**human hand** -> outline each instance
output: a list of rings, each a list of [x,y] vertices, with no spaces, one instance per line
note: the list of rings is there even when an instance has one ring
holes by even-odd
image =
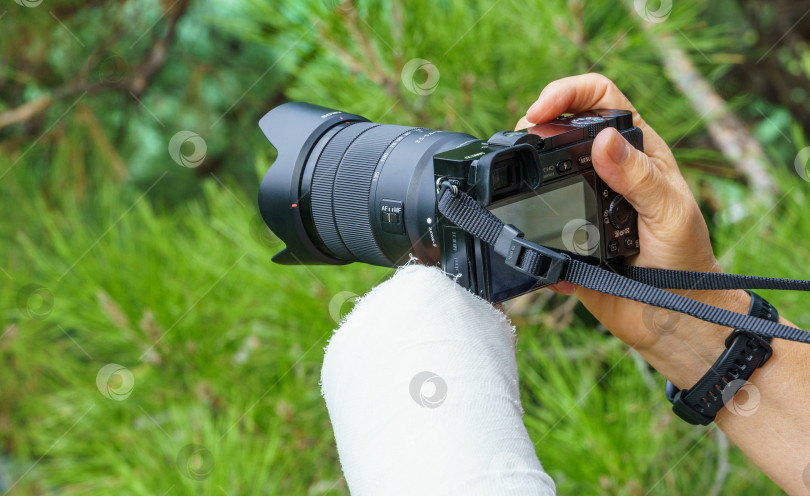
[[[555,81],[546,86],[516,128],[521,129],[553,119],[563,113],[574,113],[600,108],[632,110],[634,123],[643,131],[644,153],[635,149],[613,128],[604,129],[593,141],[592,160],[597,174],[615,191],[625,196],[638,212],[640,253],[629,264],[666,269],[722,272],[712,250],[708,229],[695,199],[679,170],[671,150],[659,135],[644,122],[632,105],[611,80],[599,74],[585,74]],[[561,282],[551,288],[566,294],[575,293],[592,314],[615,335],[638,350],[656,368],[679,387],[690,387],[702,374],[701,368],[685,365],[695,363],[695,358],[709,366],[724,349],[723,341],[731,330],[687,316]],[[744,291],[679,291],[690,298],[741,313],[747,312],[749,298]]]
[[[353,495],[439,494],[444,495],[527,495],[550,496],[555,493],[554,483],[543,470],[522,421],[518,387],[514,331],[504,314],[458,285],[438,269],[421,266],[407,266],[361,299],[333,336],[327,348],[322,373],[322,392],[327,404],[346,481]]]
[[[625,196],[638,212],[640,254],[628,263],[641,266],[677,270],[720,272],[721,268],[713,253],[706,224],[668,146],[643,120],[628,100],[609,79],[595,73],[561,79],[548,84],[517,126],[518,130],[552,119],[563,113],[574,113],[596,108],[631,109],[635,125],[643,129],[644,153],[628,144],[618,132],[609,128],[599,133],[592,146],[592,162],[597,173],[612,189]],[[730,439],[756,464],[789,494],[806,494],[805,473],[810,453],[810,421],[805,414],[810,405],[810,348],[802,344],[774,339],[772,358],[752,376],[746,386],[753,394],[741,400],[743,407],[721,410],[714,420]],[[551,289],[568,294],[575,293],[592,314],[615,335],[635,348],[649,363],[681,389],[691,387],[711,366],[725,348],[724,342],[731,330],[681,314],[574,286],[569,283],[560,283]],[[689,298],[740,313],[747,313],[750,299],[744,291],[677,291]],[[793,325],[786,320],[780,317],[780,324]]]

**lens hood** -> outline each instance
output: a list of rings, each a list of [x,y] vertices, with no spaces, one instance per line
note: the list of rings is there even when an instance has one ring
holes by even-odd
[[[278,153],[276,161],[264,176],[259,189],[258,204],[263,219],[273,232],[286,244],[286,248],[273,257],[274,262],[287,265],[308,264],[344,264],[348,262],[329,256],[322,251],[310,240],[302,220],[300,190],[301,172],[315,144],[329,129],[347,122],[356,121],[369,122],[363,117],[303,102],[291,102],[276,107],[260,119],[259,127]]]

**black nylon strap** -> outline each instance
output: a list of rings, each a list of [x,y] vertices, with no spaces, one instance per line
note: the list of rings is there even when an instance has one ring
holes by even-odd
[[[800,329],[755,317],[740,314],[716,307],[656,288],[647,284],[629,279],[619,274],[576,260],[571,260],[561,279],[586,288],[659,307],[680,312],[705,321],[781,339],[810,343],[810,334]]]
[[[660,268],[637,271],[632,269],[626,273],[657,284],[642,282],[585,262],[571,258],[568,254],[534,244],[522,238],[522,233],[506,225],[467,194],[444,187],[438,202],[439,212],[457,226],[496,248],[496,252],[505,257],[507,263],[516,269],[534,276],[543,282],[551,284],[564,280],[583,287],[604,293],[683,313],[705,321],[766,336],[806,343],[810,343],[810,334],[800,329],[755,317],[740,314],[706,304],[660,289],[654,286],[667,287],[671,284],[682,289],[748,289],[762,287],[773,289],[808,289],[810,282],[741,276],[737,279],[724,277],[720,274],[696,272],[677,272],[671,277],[665,276]],[[710,279],[720,280],[714,288],[700,282]]]
[[[519,263],[519,266],[523,271],[534,275],[542,272],[543,262],[543,256],[537,252],[529,251],[522,258]]]
[[[713,273],[690,271],[680,271],[624,265],[617,267],[617,271],[628,278],[659,288],[674,289],[716,290],[727,289],[764,289],[810,291],[810,281],[719,273]]]
[[[677,311],[705,321],[724,326],[782,339],[810,344],[810,334],[800,329],[719,308],[636,281],[607,270],[572,259],[561,279],[586,288],[659,307]]]
[[[449,189],[439,199],[438,208],[442,214],[470,234],[491,245],[495,244],[505,224],[489,211],[479,206],[475,200],[469,195],[462,193],[455,197]]]

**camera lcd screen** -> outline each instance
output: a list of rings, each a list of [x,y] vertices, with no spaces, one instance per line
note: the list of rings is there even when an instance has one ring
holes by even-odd
[[[599,245],[599,232],[596,222],[596,214],[594,206],[594,192],[590,184],[580,176],[575,181],[556,188],[544,191],[540,190],[511,203],[491,209],[492,213],[505,222],[514,225],[525,233],[525,238],[540,245],[573,252],[583,255],[596,255]]]
[[[599,257],[600,243],[599,223],[601,216],[597,209],[598,200],[595,174],[590,170],[579,175],[571,176],[543,186],[534,192],[512,197],[507,200],[496,203],[488,209],[503,221],[513,225],[524,232],[526,239],[542,245],[587,256]],[[490,272],[487,289],[491,301],[498,302],[538,288],[538,280],[506,265],[503,257],[485,247],[486,266]]]

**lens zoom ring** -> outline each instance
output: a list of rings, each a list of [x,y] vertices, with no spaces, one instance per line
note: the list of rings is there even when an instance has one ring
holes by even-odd
[[[397,137],[412,128],[402,126],[385,125],[368,130],[352,143],[341,161],[338,173],[335,180],[333,202],[337,226],[342,240],[356,258],[367,263],[379,265],[390,265],[390,261],[384,256],[376,241],[372,230],[370,216],[377,213],[369,211],[369,201],[373,176],[380,159],[387,148]]]
[[[338,233],[333,206],[333,189],[337,172],[342,158],[353,141],[366,130],[378,126],[378,124],[362,122],[350,125],[336,134],[326,146],[318,159],[312,178],[311,193],[311,204],[313,221],[317,231],[325,245],[340,259],[351,261],[356,259],[344,244]]]

